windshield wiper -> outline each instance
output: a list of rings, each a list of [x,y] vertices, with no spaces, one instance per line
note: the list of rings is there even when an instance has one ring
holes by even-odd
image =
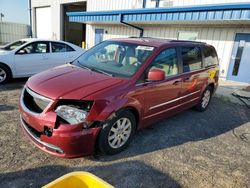
[[[109,76],[113,77],[113,75],[102,70],[91,67],[90,69],[93,71],[101,73]]]
[[[80,60],[75,61],[83,68],[88,70],[91,71],[97,72],[100,73],[113,77],[113,75],[102,70],[94,68],[95,67],[88,67],[84,65],[83,65],[78,61]]]
[[[77,62],[81,67],[90,71],[92,71],[91,68],[88,67],[83,65],[78,61],[80,60],[77,60]]]

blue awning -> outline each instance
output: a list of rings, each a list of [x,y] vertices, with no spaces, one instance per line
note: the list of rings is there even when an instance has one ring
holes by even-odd
[[[149,8],[126,10],[105,11],[91,12],[66,12],[70,22],[93,23],[109,23],[113,24],[123,22],[137,23],[158,22],[163,22],[176,21],[174,22],[183,21],[189,21],[193,22],[198,21],[222,21],[226,20],[243,21],[250,21],[250,3],[236,3],[232,4],[207,5],[199,6],[191,6],[160,8]]]

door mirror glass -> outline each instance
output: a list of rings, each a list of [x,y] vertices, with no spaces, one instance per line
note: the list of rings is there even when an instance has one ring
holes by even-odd
[[[165,79],[165,72],[159,69],[152,69],[148,72],[148,76],[147,80],[150,81],[161,81]]]

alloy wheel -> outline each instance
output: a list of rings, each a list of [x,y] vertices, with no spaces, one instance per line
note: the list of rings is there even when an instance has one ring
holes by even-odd
[[[122,147],[128,140],[131,134],[132,129],[132,125],[131,121],[127,118],[120,118],[114,123],[109,132],[108,138],[108,142],[110,146],[111,147],[116,149]]]
[[[203,96],[202,101],[202,108],[206,108],[209,103],[211,97],[211,93],[210,90],[206,90]]]
[[[7,76],[7,74],[5,70],[1,68],[0,69],[0,83],[5,81],[5,80]]]

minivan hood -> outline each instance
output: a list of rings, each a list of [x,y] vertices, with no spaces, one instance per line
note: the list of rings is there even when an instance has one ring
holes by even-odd
[[[87,70],[73,65],[68,64],[66,65],[60,66],[43,72],[35,75],[30,78],[27,83],[27,87],[28,87],[35,92],[46,97],[53,99],[81,99],[90,95],[94,93],[115,85],[123,81],[121,80],[123,79],[111,77],[107,75],[102,74]]]

